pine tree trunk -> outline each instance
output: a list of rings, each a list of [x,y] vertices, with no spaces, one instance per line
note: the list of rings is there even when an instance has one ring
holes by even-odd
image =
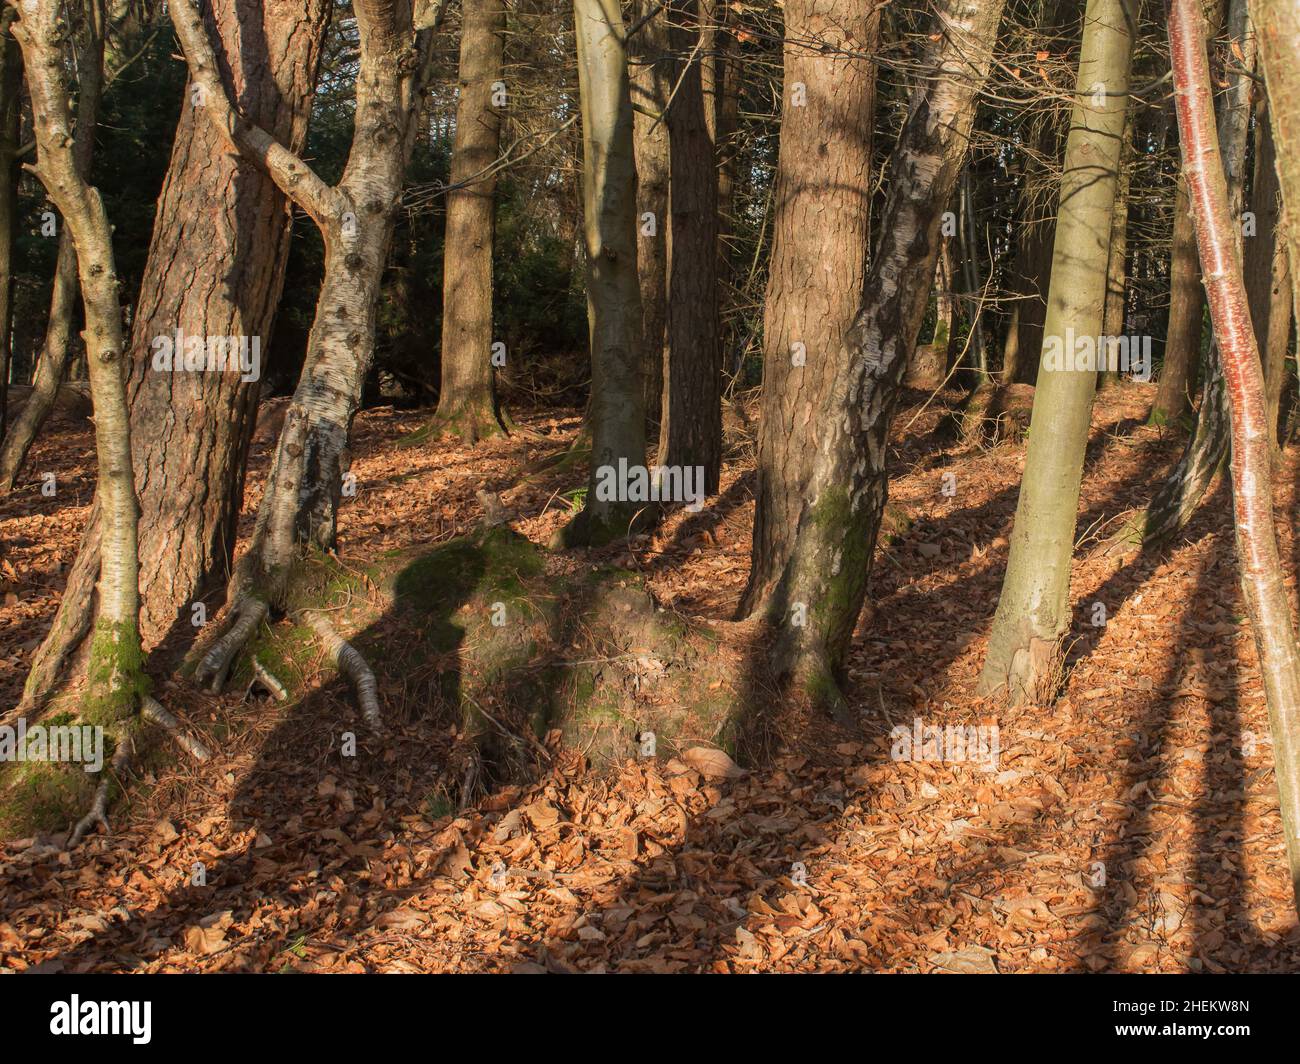
[[[133,455],[139,504],[141,632],[146,647],[154,646],[174,630],[191,633],[191,605],[222,587],[230,573],[236,523],[242,503],[245,460],[256,416],[260,382],[237,372],[172,372],[154,369],[155,339],[175,337],[257,337],[264,367],[283,282],[290,239],[290,217],[285,197],[259,168],[233,154],[189,86],[159,200],[128,353]],[[233,0],[218,0],[206,20],[228,59],[226,74],[240,98],[244,114],[298,149],[305,141],[317,64],[330,10],[321,0],[266,0],[257,32],[250,32],[246,10]],[[34,660],[28,691],[35,698],[48,689],[85,635],[99,560],[99,527],[93,510],[52,630]],[[255,50],[255,41],[285,43],[267,53]]]
[[[1204,296],[1185,181],[1180,175],[1176,183],[1170,265],[1170,302],[1164,356],[1150,418],[1154,424],[1176,424],[1191,412],[1190,386],[1193,370],[1200,358],[1204,303]]]
[[[705,115],[701,62],[697,47],[701,31],[700,0],[673,0],[669,7],[672,17],[671,42],[676,59],[675,90],[667,118],[670,151],[669,228],[667,240],[668,284],[664,395],[657,462],[683,470],[702,467],[705,495],[717,493],[721,466],[721,347],[718,305],[718,183],[714,149]]]
[[[506,426],[498,408],[491,357],[493,317],[493,258],[496,175],[483,176],[499,156],[502,113],[493,101],[494,84],[502,78],[506,12],[504,0],[481,0],[464,6],[463,14],[455,143],[451,168],[452,189],[447,202],[440,396],[435,423],[438,430],[449,431],[472,443],[505,431]]]
[[[1214,130],[1210,72],[1206,52],[1206,28],[1198,0],[1170,0],[1169,31],[1182,152],[1213,326],[1220,349],[1231,411],[1232,474],[1236,536],[1243,594],[1256,643],[1269,714],[1275,770],[1293,891],[1300,907],[1300,661],[1274,526],[1264,384],[1241,271],[1241,260],[1227,185]]]
[[[670,165],[668,131],[665,112],[672,87],[668,15],[660,10],[632,38],[631,97],[634,108],[634,149],[637,178],[638,266],[643,327],[644,402],[648,426],[658,427],[663,393],[663,376],[667,306],[667,235],[669,224],[668,205]],[[658,0],[637,0],[634,10],[638,21],[651,15],[658,5]]]
[[[784,570],[791,551],[807,485],[821,438],[821,413],[838,378],[845,372],[843,339],[860,305],[870,234],[871,171],[876,72],[873,62],[836,53],[872,54],[879,45],[879,13],[847,0],[787,0],[785,7],[784,92],[765,311],[762,410],[758,435],[758,473],[751,570],[740,613],[747,615],[763,603]]]
[[[843,371],[819,413],[822,438],[809,480],[789,561],[765,612],[779,634],[771,655],[774,673],[837,712],[844,707],[837,682],[862,605],[887,492],[886,454],[889,428],[926,309],[940,243],[939,226],[962,167],[977,100],[988,71],[1003,5],[1000,0],[938,0],[907,116],[891,157],[888,190],[858,312],[844,340]]]
[[[1103,326],[1110,241],[1120,165],[1132,47],[1130,25],[1122,0],[1089,0],[1086,10],[1073,116],[1065,154],[1042,358],[1037,381],[1027,451],[1007,569],[979,686],[985,694],[1005,689],[1010,701],[1046,701],[1061,678],[1062,640],[1069,627],[1069,581],[1081,477],[1097,378],[1096,365],[1078,367],[1053,356],[1074,355],[1072,338],[1089,338],[1096,347]],[[1098,100],[1093,91],[1103,85],[1105,94]]]
[[[621,460],[628,466],[641,466],[645,460],[642,358],[642,321],[637,257],[636,182],[633,141],[633,117],[624,26],[618,0],[574,0],[583,137],[583,178],[584,232],[587,254],[587,289],[592,381],[588,420],[593,438],[589,484],[584,510],[557,537],[557,545],[597,544],[627,534],[634,516],[646,503],[599,490],[602,473],[617,468]]]

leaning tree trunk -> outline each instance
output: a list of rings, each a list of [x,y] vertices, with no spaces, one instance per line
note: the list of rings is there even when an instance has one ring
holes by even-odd
[[[647,425],[657,428],[660,422],[667,309],[667,245],[670,159],[666,110],[672,86],[668,16],[657,9],[659,0],[638,0],[633,9],[638,21],[649,18],[632,38],[633,56],[630,81],[634,118],[634,151],[637,181],[638,257],[642,327],[644,386],[643,391]]]
[[[602,481],[622,463],[631,468],[645,463],[645,424],[642,387],[642,319],[637,265],[636,180],[633,141],[633,117],[625,30],[618,0],[574,0],[574,8],[583,135],[583,196],[584,236],[587,254],[587,291],[592,380],[588,420],[593,438],[588,489],[584,509],[557,535],[557,545],[599,544],[627,534],[646,501],[629,499],[626,492],[602,490]]]
[[[887,193],[865,282],[861,307],[844,339],[843,367],[820,412],[822,439],[809,479],[789,561],[765,612],[779,632],[770,660],[776,676],[836,711],[844,707],[837,681],[862,606],[887,490],[887,437],[905,374],[924,317],[940,244],[939,228],[965,156],[979,92],[984,84],[1003,6],[1002,0],[939,0],[907,115],[891,158]]]
[[[1294,318],[1300,324],[1300,2],[1296,0],[1248,0],[1257,39],[1257,45],[1269,96],[1270,125],[1276,142],[1275,164],[1288,225],[1285,231],[1289,259]]]
[[[1273,521],[1269,440],[1265,424],[1264,384],[1242,277],[1240,254],[1225,176],[1216,141],[1204,18],[1196,0],[1170,0],[1169,31],[1182,152],[1213,326],[1219,343],[1231,411],[1232,473],[1236,538],[1243,594],[1256,643],[1269,714],[1275,774],[1293,891],[1300,908],[1300,661]]]
[[[123,349],[122,318],[111,238],[112,232],[99,191],[88,183],[77,158],[61,43],[65,34],[62,5],[54,0],[25,3],[12,31],[23,52],[37,147],[35,171],[71,233],[76,252],[86,323],[85,335],[95,427],[101,562],[87,688],[81,700],[81,714],[89,722],[116,728],[138,711],[147,689],[140,644],[136,506],[127,398],[122,368]],[[102,7],[90,1],[84,7],[88,30],[102,46]],[[92,128],[79,128],[78,139],[93,135]]]
[[[1140,543],[1149,549],[1167,543],[1191,518],[1212,481],[1227,459],[1229,439],[1229,413],[1217,341],[1212,336],[1203,371],[1202,398],[1193,432],[1175,468],[1158,487],[1146,509],[1129,520],[1111,537],[1110,543],[1126,547]],[[1218,149],[1227,174],[1229,206],[1235,222],[1240,220],[1244,191],[1255,52],[1254,35],[1250,32],[1245,0],[1232,0],[1227,15],[1228,32],[1243,60],[1231,67],[1228,91],[1221,97],[1218,127]],[[1238,225],[1236,237],[1240,251],[1241,231]]]
[[[1104,316],[1109,246],[1118,181],[1132,51],[1129,19],[1122,0],[1089,0],[1085,16],[1073,116],[1065,154],[1042,358],[1035,393],[1028,446],[1007,567],[980,683],[985,694],[1005,688],[1010,701],[1044,701],[1053,694],[1061,666],[1063,637],[1069,626],[1069,582],[1081,478],[1097,375],[1097,363],[1075,365],[1076,337],[1091,341],[1096,355]],[[1106,88],[1100,107],[1092,97],[1098,83]]]
[[[842,53],[873,54],[879,44],[879,12],[848,0],[788,0],[785,6],[784,93],[765,312],[762,408],[758,437],[758,471],[751,572],[740,610],[746,616],[765,601],[789,560],[806,488],[822,436],[821,413],[834,386],[845,371],[843,339],[860,305],[870,234],[871,167],[876,73],[874,63]]]
[[[77,257],[70,233],[66,227],[60,232],[48,320],[31,394],[0,445],[0,494],[11,491],[33,443],[56,403],[58,392],[65,378],[72,347],[72,333],[77,295]],[[74,146],[74,159],[82,176],[89,180],[99,108],[103,91],[105,41],[96,26],[88,17],[78,21],[72,36],[77,59],[78,89],[76,109],[76,129],[85,133],[77,137]],[[8,349],[8,332],[6,328],[4,345]]]
[[[718,304],[718,179],[714,149],[705,115],[701,62],[696,46],[701,32],[701,0],[672,0],[669,7],[673,22],[670,39],[676,56],[675,88],[667,114],[670,150],[669,229],[667,240],[668,290],[663,404],[657,463],[679,469],[702,466],[705,495],[716,494],[719,485],[722,443],[721,414],[722,376]]]
[[[239,160],[204,110],[195,86],[188,87],[157,209],[131,336],[128,388],[139,505],[141,632],[145,647],[157,645],[175,628],[191,632],[192,604],[221,589],[228,579],[242,499],[246,456],[256,416],[260,380],[240,372],[178,372],[154,368],[156,338],[193,337],[245,338],[262,346],[263,365],[281,291],[291,235],[287,198],[260,169]],[[266,0],[255,33],[237,0],[219,0],[208,11],[206,26],[223,43],[224,72],[237,92],[244,114],[296,151],[305,141],[316,70],[330,10],[323,0]],[[99,562],[99,523],[93,510],[53,628],[35,658],[26,694],[36,700],[48,691],[87,632]]]
[[[1266,108],[1257,109],[1255,159],[1251,204],[1255,218],[1254,236],[1244,242],[1243,273],[1257,345],[1261,355],[1265,377],[1267,415],[1266,420],[1271,452],[1277,457],[1279,451],[1278,429],[1280,400],[1285,380],[1292,313],[1289,258],[1284,233],[1286,222],[1282,211],[1276,166],[1274,141]]]
[[[498,157],[502,122],[500,109],[494,102],[494,84],[502,78],[506,12],[504,0],[482,0],[464,6],[459,71],[459,94],[446,223],[440,395],[433,428],[459,436],[471,444],[506,431],[507,426],[497,403],[492,356],[493,299],[493,260],[496,175],[491,169]]]
[[[358,30],[359,51],[353,139],[339,184],[327,186],[308,164],[265,131],[237,117],[204,26],[193,8],[175,3],[169,7],[194,80],[203,88],[212,121],[241,151],[259,163],[320,228],[325,248],[324,274],[300,378],[287,411],[249,547],[231,579],[231,628],[204,658],[196,675],[220,688],[232,659],[270,608],[285,607],[294,563],[305,548],[334,549],[338,507],[349,459],[348,440],[374,353],[376,308],[428,63],[430,36],[421,32],[412,47],[413,15],[409,3],[354,2]]]

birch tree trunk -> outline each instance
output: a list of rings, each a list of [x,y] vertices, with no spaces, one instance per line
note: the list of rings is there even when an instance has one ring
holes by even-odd
[[[8,6],[0,14],[0,441],[6,440],[9,428],[8,413],[8,385],[10,374],[12,339],[12,306],[14,282],[14,250],[18,204],[19,167],[17,158],[21,129],[21,94],[23,82],[20,50],[9,29],[15,14]],[[0,492],[9,490],[0,481]]]
[[[874,54],[879,45],[879,12],[846,0],[788,0],[785,6],[784,91],[765,310],[762,409],[758,435],[758,475],[750,575],[740,612],[747,615],[767,598],[789,559],[808,480],[822,436],[821,413],[837,379],[845,372],[843,339],[860,305],[870,237],[871,171],[876,72],[874,63],[842,53]]]
[[[836,712],[844,707],[837,680],[862,606],[887,491],[886,453],[889,428],[926,309],[940,245],[939,226],[964,161],[978,94],[984,85],[1003,5],[1001,0],[938,0],[907,116],[891,156],[887,194],[858,312],[843,340],[845,372],[839,375],[819,415],[824,426],[789,560],[764,612],[778,631],[771,662],[776,676]]]
[[[1300,661],[1273,523],[1269,438],[1265,423],[1264,383],[1246,296],[1227,183],[1214,130],[1210,72],[1206,52],[1206,28],[1198,0],[1170,0],[1169,29],[1182,154],[1213,326],[1219,344],[1231,413],[1232,473],[1236,538],[1243,593],[1256,642],[1269,713],[1275,774],[1293,892],[1300,908]]]
[[[147,691],[138,627],[137,515],[126,391],[122,369],[123,349],[122,319],[109,222],[98,190],[89,185],[78,163],[61,46],[64,30],[61,5],[54,0],[25,3],[12,31],[22,49],[33,114],[37,159],[34,169],[71,233],[76,252],[86,323],[84,335],[94,415],[101,552],[95,621],[86,693],[82,700],[82,716],[90,722],[114,727],[135,713]],[[84,14],[97,39],[102,42],[103,8],[88,1]],[[80,138],[93,135],[92,129],[79,129]]]
[[[1095,362],[1078,367],[1073,360],[1077,339],[1090,340],[1094,354],[1098,351],[1105,307],[1109,250],[1125,123],[1132,44],[1129,19],[1122,0],[1089,0],[1085,15],[1072,122],[1065,153],[1043,349],[1034,400],[1027,451],[1007,569],[980,682],[984,694],[1005,689],[1009,701],[1047,701],[1060,679],[1063,637],[1070,625],[1069,582],[1081,477],[1097,377]]]
[[[256,417],[261,371],[271,354],[268,345],[283,285],[290,238],[288,200],[267,175],[234,152],[208,114],[197,85],[187,87],[156,214],[132,330],[127,381],[139,519],[141,634],[146,649],[175,632],[192,635],[192,604],[221,589],[230,576],[237,518],[242,504],[245,460]],[[305,143],[311,100],[330,7],[321,0],[266,0],[255,23],[236,0],[218,0],[207,9],[205,26],[222,44],[223,72],[240,101],[243,114],[296,151]],[[35,656],[24,702],[39,702],[77,652],[88,629],[100,550],[98,515],[93,509],[52,629]],[[246,339],[262,348],[258,372],[180,372],[154,369],[157,338],[174,338],[178,331],[183,337]]]
[[[429,62],[431,35],[444,6],[421,10],[420,24],[432,28],[415,32],[415,14],[406,0],[353,0],[359,39],[359,64],[355,87],[354,135],[343,173],[336,187],[325,184],[305,161],[266,131],[236,113],[202,20],[189,4],[173,3],[169,7],[195,83],[203,90],[206,111],[217,128],[240,151],[264,168],[276,183],[319,226],[325,247],[324,273],[301,375],[287,411],[249,547],[233,574],[226,632],[207,650],[195,674],[219,691],[231,662],[270,609],[285,607],[294,563],[305,549],[333,550],[336,538],[338,505],[350,459],[347,444],[374,352],[376,306]]]
[[[502,77],[506,12],[504,0],[483,0],[463,7],[455,142],[450,174],[453,187],[447,202],[441,359],[441,386],[434,430],[450,432],[471,443],[507,431],[498,405],[492,359],[493,295],[493,263],[496,175],[488,172],[499,153],[502,116],[494,101],[494,86]]]
[[[587,254],[587,291],[592,380],[588,420],[592,435],[591,465],[585,507],[557,536],[556,545],[571,546],[602,543],[627,534],[636,514],[645,509],[645,502],[629,499],[623,491],[602,491],[601,481],[623,461],[629,468],[645,462],[645,419],[643,406],[641,289],[638,274],[636,175],[633,142],[633,119],[625,29],[618,0],[573,0],[583,132],[583,180],[584,237]]]
[[[3,434],[3,444],[0,448],[0,494],[12,489],[32,444],[55,405],[59,388],[64,381],[71,352],[72,331],[77,293],[77,258],[70,231],[66,227],[60,232],[48,320],[31,394],[9,430]],[[99,108],[102,96],[105,41],[94,20],[82,14],[71,35],[78,75],[74,159],[82,178],[89,180]],[[6,325],[5,343],[8,348],[8,330]]]

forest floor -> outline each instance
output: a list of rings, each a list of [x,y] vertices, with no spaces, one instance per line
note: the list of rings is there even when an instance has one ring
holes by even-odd
[[[1294,971],[1300,968],[1300,933],[1291,907],[1258,662],[1239,594],[1229,498],[1221,477],[1185,534],[1164,554],[1079,559],[1074,569],[1075,638],[1065,695],[1052,707],[1001,708],[974,693],[1002,577],[1024,455],[1023,443],[961,448],[935,436],[943,406],[917,400],[896,419],[891,497],[915,522],[877,552],[869,607],[852,650],[849,692],[861,725],[845,729],[792,709],[767,721],[764,749],[739,779],[703,777],[689,756],[632,757],[603,775],[585,767],[582,752],[550,744],[535,783],[487,790],[459,812],[432,800],[454,739],[449,721],[427,711],[438,670],[377,669],[389,737],[362,741],[365,756],[340,757],[337,733],[360,725],[351,692],[319,654],[302,666],[307,695],[290,703],[203,694],[162,681],[159,697],[217,752],[206,765],[179,762],[150,774],[112,814],[113,830],[66,854],[57,835],[11,840],[0,848],[0,970],[89,971],[1109,971]],[[472,529],[481,515],[476,489],[499,492],[517,531],[542,544],[567,516],[565,494],[582,483],[573,466],[524,481],[523,470],[566,449],[579,424],[575,413],[521,417],[532,433],[467,449],[447,440],[397,447],[427,414],[375,409],[357,419],[354,496],[341,512],[341,562],[358,568],[386,552],[442,542]],[[0,502],[0,705],[13,706],[30,656],[51,619],[94,490],[90,429],[63,423],[35,448],[26,485]],[[722,493],[697,514],[676,513],[656,534],[598,556],[554,555],[548,567],[605,563],[641,572],[660,604],[719,626],[719,655],[744,652],[724,633],[747,577],[753,502],[753,442],[733,423]],[[1101,393],[1096,406],[1079,526],[1087,542],[1122,511],[1142,504],[1182,441],[1142,424],[1152,389],[1126,384]],[[926,723],[998,726],[997,764],[891,761],[891,727]],[[1299,452],[1290,449],[1275,484],[1284,557],[1296,568]],[[266,441],[253,449],[246,512],[255,510],[271,451]],[[41,473],[55,473],[57,495],[41,496]]]

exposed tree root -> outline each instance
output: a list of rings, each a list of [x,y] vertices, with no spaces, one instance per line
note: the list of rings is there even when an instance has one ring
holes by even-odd
[[[144,718],[166,730],[179,747],[199,762],[206,762],[212,755],[208,747],[198,739],[186,732],[178,720],[156,700],[145,695],[140,712]]]
[[[253,678],[249,689],[255,684],[259,684],[263,687],[279,702],[287,701],[289,696],[288,691],[284,684],[254,656],[251,663]]]
[[[234,621],[230,628],[204,655],[195,671],[195,679],[200,685],[210,679],[210,690],[215,694],[219,694],[224,686],[231,664],[235,658],[252,637],[258,626],[269,612],[268,603],[260,597],[248,596],[236,603],[233,611]]]
[[[340,636],[326,617],[313,611],[302,611],[299,616],[322,640],[329,656],[340,672],[346,676],[354,687],[365,720],[374,731],[381,733],[385,730],[377,696],[377,682],[374,674],[362,655]]]
[[[98,786],[90,810],[75,826],[66,846],[69,850],[76,848],[87,834],[96,826],[102,826],[107,833],[109,829],[106,813],[112,786],[119,775],[124,774],[131,760],[131,739],[124,736],[118,743],[109,767]]]

